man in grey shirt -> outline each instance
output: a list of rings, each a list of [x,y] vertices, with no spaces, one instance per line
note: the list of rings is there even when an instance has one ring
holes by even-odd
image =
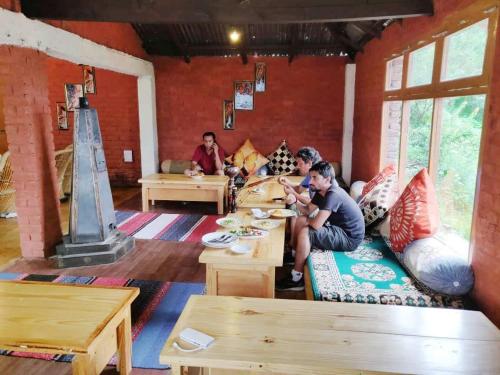
[[[296,244],[296,252],[294,268],[289,276],[277,283],[276,289],[282,291],[288,290],[293,291],[304,290],[303,274],[305,262],[312,247],[326,250],[349,251],[355,250],[364,238],[365,230],[364,219],[360,209],[353,199],[339,186],[335,180],[334,172],[330,164],[325,161],[320,161],[311,167],[309,171],[310,179],[310,189],[317,191],[307,207],[309,213],[319,208],[318,214],[313,218],[306,216],[299,217],[296,222],[294,243]]]

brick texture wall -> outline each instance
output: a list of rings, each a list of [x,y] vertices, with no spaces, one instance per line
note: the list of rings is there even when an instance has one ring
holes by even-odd
[[[249,137],[258,150],[265,154],[274,151],[282,139],[286,139],[294,152],[302,145],[315,146],[324,157],[332,161],[341,159],[343,116],[345,58],[317,58],[300,56],[290,65],[285,57],[267,58],[249,58],[248,65],[243,65],[240,58],[193,58],[191,63],[187,64],[181,59],[158,57],[154,59],[157,94],[157,107],[160,159],[190,159],[195,146],[201,143],[201,133],[210,130],[215,131],[219,142],[227,152],[234,152]],[[255,61],[267,62],[267,85],[265,93],[255,93],[254,111],[236,111],[235,130],[222,130],[222,100],[233,98],[233,80],[254,80]]]
[[[402,25],[397,23],[392,25],[384,32],[381,40],[373,40],[366,47],[364,53],[357,56],[356,96],[355,107],[353,154],[353,179],[361,179],[368,180],[378,172],[381,147],[382,111],[385,70],[385,59],[397,50],[401,50],[421,35],[426,35],[441,24],[446,16],[473,2],[469,0],[435,0],[435,16],[404,20]],[[498,36],[493,79],[482,151],[483,156],[479,178],[478,209],[474,218],[476,229],[472,251],[472,262],[476,279],[473,295],[480,307],[496,325],[500,327],[500,296],[496,291],[496,287],[500,282],[500,252],[497,245],[500,241],[500,187],[500,118],[500,39]]]
[[[0,114],[5,125],[14,174],[14,184],[16,191],[16,204],[23,257],[40,257],[52,255],[53,247],[61,240],[61,231],[58,211],[59,205],[56,186],[57,182],[53,146],[53,137],[51,129],[51,119],[48,95],[46,64],[46,56],[33,50],[12,47],[0,46],[0,107]]]
[[[137,87],[137,78],[135,77],[96,68],[96,81],[97,93],[88,95],[90,106],[97,109],[103,141],[110,181],[114,185],[135,185],[140,175],[140,150]],[[50,109],[52,114],[52,126],[54,133],[54,142],[56,150],[64,148],[73,141],[73,113],[69,112],[69,130],[61,130],[57,129],[56,112],[56,102],[64,102],[65,94],[64,83],[82,83],[82,68],[76,64],[53,58],[47,57],[48,71]],[[132,150],[134,159],[132,163],[124,163],[123,158],[123,152],[126,149]]]

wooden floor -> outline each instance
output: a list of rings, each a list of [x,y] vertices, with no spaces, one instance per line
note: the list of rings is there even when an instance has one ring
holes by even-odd
[[[77,276],[96,276],[119,277],[167,281],[190,282],[205,282],[205,265],[198,262],[198,258],[203,248],[199,243],[193,243],[153,240],[137,240],[135,249],[115,263],[106,265],[60,269],[54,268],[51,262],[45,259],[28,260],[24,259],[14,259],[20,257],[17,223],[15,219],[0,219],[1,262],[5,259],[10,263],[4,266],[4,272],[15,272],[45,274],[63,274]],[[10,357],[0,356],[0,374],[19,375],[44,374],[56,375],[71,374],[71,364],[31,359],[18,359]],[[123,210],[141,210],[141,198],[140,189],[136,188],[113,189],[114,209]],[[216,204],[192,203],[184,204],[180,202],[172,203],[160,202],[152,210],[163,212],[188,213],[202,212],[216,215]],[[61,206],[62,228],[64,234],[68,231],[69,204],[65,202]],[[132,375],[164,375],[171,373],[167,370],[147,370],[133,368]],[[303,292],[277,294],[277,298],[305,299]],[[118,373],[114,367],[110,367],[104,373],[109,375]],[[277,275],[278,279],[287,271],[283,269],[277,269]]]

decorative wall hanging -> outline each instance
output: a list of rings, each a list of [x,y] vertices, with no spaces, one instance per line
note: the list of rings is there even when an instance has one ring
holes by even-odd
[[[84,94],[96,94],[96,87],[95,72],[95,68],[91,66],[82,65],[83,75]]]
[[[234,108],[237,110],[254,110],[254,81],[248,81],[234,81]]]
[[[261,62],[262,63],[256,63],[255,66],[255,91],[258,92],[265,92],[266,86],[266,64]]]
[[[79,98],[84,96],[83,95],[83,88],[82,84],[75,84],[67,83],[65,85],[66,107],[67,111],[71,112],[79,108]]]
[[[223,100],[223,129],[228,130],[234,130],[235,120],[234,100]]]
[[[57,102],[56,105],[56,114],[58,129],[63,130],[68,130],[68,119],[67,115],[66,104],[62,102]]]

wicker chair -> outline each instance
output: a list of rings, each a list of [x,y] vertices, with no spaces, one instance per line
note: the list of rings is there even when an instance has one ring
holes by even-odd
[[[57,173],[59,192],[59,198],[62,199],[66,197],[64,193],[63,183],[65,175],[72,158],[72,149],[64,149],[55,152],[55,157]]]
[[[10,154],[9,150],[0,157],[0,213],[4,214],[12,212],[15,212],[15,191],[12,178],[13,173],[11,165]]]
[[[73,145],[71,144],[64,149],[66,150],[70,150],[71,154],[69,158],[69,163],[64,175],[62,186],[63,192],[66,195],[71,195],[72,185],[73,160]]]

